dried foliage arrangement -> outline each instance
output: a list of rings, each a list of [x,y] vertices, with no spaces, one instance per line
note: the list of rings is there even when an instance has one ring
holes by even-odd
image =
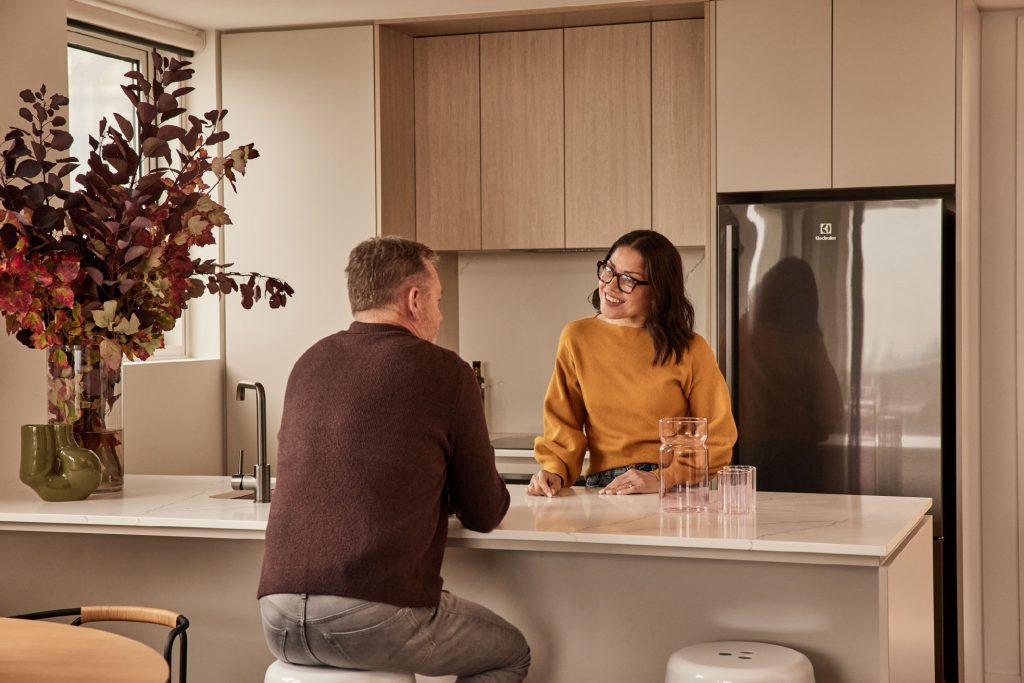
[[[284,307],[294,290],[283,280],[258,273],[230,272],[231,265],[191,257],[192,248],[215,243],[215,228],[232,223],[225,210],[210,194],[225,179],[233,187],[250,162],[259,156],[253,144],[244,144],[219,157],[215,147],[230,138],[222,126],[227,110],[213,110],[200,117],[188,114],[179,99],[194,89],[183,84],[194,74],[189,62],[154,54],[155,76],[151,82],[139,71],[129,71],[123,90],[136,114],[134,122],[118,114],[100,121],[97,135],[89,138],[90,149],[84,172],[75,177],[82,189],[67,191],[63,180],[80,166],[69,154],[73,137],[65,130],[67,97],[48,93],[46,87],[21,91],[23,127],[11,127],[0,155],[0,313],[5,318],[7,332],[29,347],[40,348],[61,345],[95,345],[108,366],[119,365],[121,356],[144,360],[163,345],[164,334],[173,327],[190,300],[206,293],[240,293],[243,308],[263,298],[271,308]]]

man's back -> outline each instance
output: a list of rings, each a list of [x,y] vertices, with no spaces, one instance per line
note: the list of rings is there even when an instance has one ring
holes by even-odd
[[[410,607],[437,606],[441,588],[440,567],[446,539],[448,513],[455,512],[465,527],[486,532],[498,524],[508,508],[508,493],[496,472],[475,378],[470,367],[453,353],[421,339],[399,326],[356,322],[350,329],[319,341],[300,358],[289,379],[279,437],[278,482],[268,526],[265,558],[259,594],[296,593],[335,595]]]

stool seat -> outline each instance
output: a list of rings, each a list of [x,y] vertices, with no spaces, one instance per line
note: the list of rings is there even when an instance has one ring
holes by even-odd
[[[268,668],[265,675],[264,683],[415,683],[415,675],[406,673],[344,669],[322,666],[310,666],[290,664],[277,659]]]
[[[714,641],[684,647],[671,655],[668,662],[665,683],[814,683],[813,668],[808,658],[796,650],[775,644],[747,641]]]

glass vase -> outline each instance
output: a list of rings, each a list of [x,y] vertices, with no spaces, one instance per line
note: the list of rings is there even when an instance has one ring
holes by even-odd
[[[81,446],[97,453],[102,468],[100,482],[95,493],[119,492],[123,489],[124,469],[122,406],[122,365],[120,356],[114,364],[101,358],[99,345],[77,345],[52,346],[47,348],[47,397],[48,421],[53,424],[71,424],[76,439]]]
[[[659,419],[659,432],[662,444],[659,453],[660,506],[662,512],[702,512],[708,509],[709,493],[709,466],[707,449],[705,444],[707,437],[707,418],[688,417]]]

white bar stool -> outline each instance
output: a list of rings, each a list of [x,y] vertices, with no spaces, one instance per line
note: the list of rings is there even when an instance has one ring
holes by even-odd
[[[296,665],[277,660],[268,667],[263,683],[415,683],[415,675],[408,673],[358,670],[316,666]]]
[[[787,647],[766,643],[746,641],[714,641],[685,647],[671,654],[668,662],[665,683],[814,683],[813,668],[808,658],[800,652]]]

